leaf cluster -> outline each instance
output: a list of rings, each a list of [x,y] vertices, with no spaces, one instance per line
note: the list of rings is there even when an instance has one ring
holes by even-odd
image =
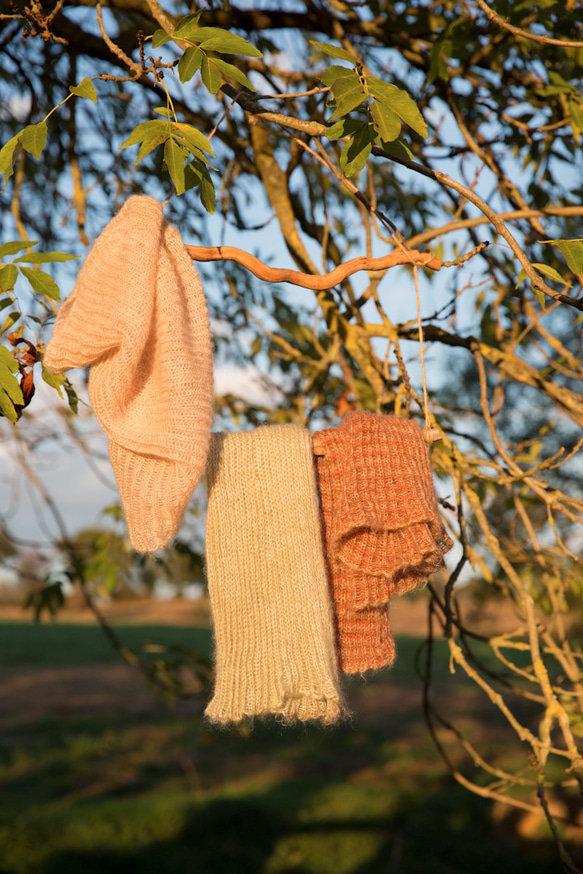
[[[121,149],[140,143],[140,147],[135,165],[159,146],[164,146],[164,165],[170,175],[178,195],[199,185],[201,203],[211,215],[215,209],[215,190],[208,168],[212,166],[205,155],[214,155],[208,138],[192,125],[172,121],[172,112],[168,106],[154,109],[167,117],[167,122],[151,121],[142,123],[134,130],[123,144]],[[152,35],[152,47],[156,48],[172,41],[182,46],[187,45],[178,63],[179,78],[182,83],[190,81],[199,70],[202,82],[210,94],[215,94],[219,91],[224,77],[251,91],[255,89],[245,74],[235,65],[215,56],[215,54],[229,55],[234,54],[257,58],[263,57],[262,53],[242,37],[219,28],[199,26],[202,10],[183,18],[171,33],[159,29]]]
[[[263,53],[242,37],[220,28],[199,26],[199,22],[203,9],[182,19],[171,33],[159,29],[152,35],[152,47],[155,48],[172,40],[187,45],[178,64],[178,70],[181,82],[189,82],[199,70],[203,84],[211,94],[216,94],[221,86],[222,76],[226,76],[251,91],[255,90],[247,76],[236,65],[214,57],[214,53],[259,58],[263,58]]]
[[[426,140],[428,133],[427,126],[417,105],[406,91],[373,75],[365,74],[361,65],[347,50],[312,40],[314,46],[326,54],[335,58],[351,62],[352,68],[336,65],[329,66],[319,78],[329,88],[334,98],[330,102],[333,113],[329,120],[335,122],[326,133],[329,140],[345,140],[340,157],[340,165],[344,174],[349,177],[357,174],[363,169],[370,155],[374,143],[384,148],[395,148],[408,157],[413,157],[410,151],[400,139],[402,122]],[[366,118],[362,120],[350,117],[350,113],[361,108],[366,112]]]
[[[14,288],[19,275],[26,279],[38,300],[60,301],[59,287],[51,276],[39,269],[41,264],[75,260],[77,256],[60,252],[28,252],[20,254],[24,249],[31,250],[39,241],[12,241],[0,245],[0,312],[10,309],[0,329],[0,335],[7,334],[13,351],[4,346],[0,346],[0,415],[14,423],[18,421],[24,408],[30,403],[34,394],[34,383],[33,368],[35,363],[41,360],[41,348],[22,337],[27,322],[41,323],[35,315],[23,316]],[[42,367],[42,377],[47,384],[56,389],[62,398],[61,387],[65,387],[72,408],[76,410],[76,394],[63,375],[52,375]],[[18,348],[21,344],[26,346],[25,352]],[[11,261],[7,262],[8,256],[14,256]]]
[[[174,183],[178,195],[199,184],[201,201],[209,213],[215,212],[215,197],[214,186],[208,169],[211,165],[205,154],[215,155],[207,138],[191,125],[175,122],[168,117],[164,120],[152,120],[138,125],[122,145],[122,149],[141,143],[135,165],[159,146],[164,146],[164,163]],[[169,115],[168,110],[163,107],[156,109],[161,114]]]
[[[23,151],[31,154],[38,162],[46,145],[48,132],[47,119],[56,109],[65,103],[73,96],[85,98],[95,103],[97,102],[97,95],[93,82],[86,77],[78,85],[69,87],[69,95],[55,107],[50,110],[42,121],[36,124],[29,124],[15,135],[0,149],[0,172],[3,176],[5,185],[13,174],[15,165],[18,159]]]

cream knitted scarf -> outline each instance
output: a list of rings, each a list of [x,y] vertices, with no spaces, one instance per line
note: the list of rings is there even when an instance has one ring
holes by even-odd
[[[149,551],[162,547],[178,529],[187,503],[205,465],[212,415],[212,353],[206,304],[199,278],[177,230],[166,224],[160,204],[150,197],[131,197],[96,240],[81,270],[74,291],[61,308],[43,362],[50,373],[92,365],[89,390],[94,411],[109,440],[109,452],[126,515],[131,542],[136,550]]]
[[[342,704],[338,686],[333,627],[319,525],[314,468],[309,431],[299,425],[269,425],[250,432],[212,435],[208,466],[207,573],[215,629],[216,681],[213,698],[205,711],[210,720],[222,724],[256,716],[277,715],[285,721],[319,719],[328,724],[340,717]]]

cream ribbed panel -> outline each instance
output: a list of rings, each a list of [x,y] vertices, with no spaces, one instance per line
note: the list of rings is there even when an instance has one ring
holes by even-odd
[[[205,712],[212,721],[223,724],[256,716],[277,715],[285,721],[319,719],[328,724],[341,716],[342,704],[338,684],[332,615],[321,541],[310,433],[303,427],[294,425],[270,425],[248,432],[212,435],[208,466],[209,501],[207,522],[206,561],[215,633],[216,680],[214,694]]]
[[[178,529],[187,503],[205,465],[212,417],[212,352],[206,303],[198,275],[178,232],[164,221],[161,205],[150,197],[131,197],[96,240],[81,270],[74,291],[61,308],[43,362],[51,373],[91,365],[90,397],[96,416],[110,440],[110,457],[119,487],[132,545],[141,552],[161,548]]]

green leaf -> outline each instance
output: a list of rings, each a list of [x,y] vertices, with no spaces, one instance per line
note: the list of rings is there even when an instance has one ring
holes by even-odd
[[[8,369],[13,374],[19,371],[18,364],[8,349],[4,346],[0,346],[0,365]]]
[[[43,365],[42,368],[42,379],[51,387],[56,389],[60,397],[64,398],[61,389],[66,380],[66,376],[61,373],[54,374],[49,372]]]
[[[14,287],[18,274],[18,270],[14,265],[10,264],[0,269],[0,289],[3,293]]]
[[[186,82],[190,80],[200,68],[202,60],[204,56],[203,52],[197,47],[189,47],[182,56],[178,64],[178,71],[181,82]]]
[[[397,139],[401,131],[401,123],[397,114],[388,107],[375,100],[371,107],[371,112],[375,129],[383,142],[391,142]]]
[[[218,170],[209,160],[204,153],[197,148],[191,144],[186,144],[183,146],[187,149],[191,156],[197,160],[197,162],[203,163],[210,167],[214,170],[218,172]],[[183,145],[183,141],[178,141],[179,145]]]
[[[360,95],[356,92],[353,92],[342,99],[336,101],[336,106],[334,112],[330,118],[333,119],[341,117],[349,113],[361,105],[365,98],[364,91]]]
[[[201,161],[193,161],[186,166],[185,173],[187,190],[200,185],[200,197],[202,205],[210,214],[214,213],[216,207],[214,186],[207,167]]]
[[[210,143],[206,137],[199,131],[191,125],[183,123],[173,124],[173,132],[177,133],[190,145],[215,157]]]
[[[345,115],[362,104],[366,97],[363,87],[357,75],[353,72],[351,75],[334,81],[331,86],[332,92],[336,101],[336,107],[330,119],[335,119]]]
[[[20,271],[27,279],[35,292],[56,301],[60,301],[60,294],[59,287],[49,275],[33,268],[19,267]]]
[[[20,142],[20,133],[6,143],[0,150],[0,173],[4,174],[4,182],[6,183],[11,176],[13,171],[13,167],[23,148]]]
[[[562,77],[561,74],[553,70],[549,70],[548,74],[549,76],[549,80],[556,85],[563,87],[565,91],[576,92],[578,91],[574,84],[569,82]]]
[[[532,265],[537,271],[541,273],[548,278],[559,283],[568,287],[572,285],[567,281],[553,268],[545,264],[539,263],[533,263]]]
[[[559,282],[563,285],[570,286],[570,283],[566,282],[555,269],[545,264],[537,263],[532,263],[532,267],[552,280]],[[532,285],[532,289],[544,311],[546,304],[546,299],[544,293],[539,289]],[[517,288],[527,276],[526,272],[523,267],[519,273],[515,287]]]
[[[187,191],[199,185],[201,181],[202,175],[197,169],[198,163],[193,161],[185,166],[185,190]]]
[[[323,84],[330,87],[334,81],[341,78],[350,77],[356,75],[352,69],[338,65],[332,65],[326,69],[323,74],[319,77]]]
[[[214,58],[213,63],[224,75],[228,76],[251,91],[255,91],[256,90],[245,74],[235,66],[220,59]]]
[[[1,347],[5,350],[12,363],[7,363],[4,355],[0,360],[0,388],[3,392],[13,404],[24,404],[24,399],[20,385],[15,375],[18,369],[18,365],[5,347]],[[7,415],[13,421],[17,420],[10,415]]]
[[[549,85],[534,89],[535,94],[540,97],[546,97],[570,93],[573,91],[572,87],[568,87],[553,85]]]
[[[583,106],[579,100],[570,97],[568,100],[568,107],[571,120],[571,125],[575,139],[578,143],[583,132]]]
[[[432,47],[430,54],[430,66],[428,76],[428,84],[431,86],[436,79],[441,79],[446,82],[450,79],[449,71],[446,60],[447,56],[446,52],[450,42],[446,43],[443,39],[437,39]]]
[[[352,93],[355,89],[359,89],[362,94],[364,94],[364,90],[361,82],[357,74],[353,71],[347,71],[345,75],[336,77],[330,84],[331,90],[336,100],[340,99]]]
[[[24,149],[32,154],[38,161],[46,144],[47,138],[47,126],[44,121],[36,125],[29,125],[25,127],[21,134],[21,143]]]
[[[97,93],[92,81],[88,78],[84,78],[78,85],[69,87],[69,91],[76,96],[88,99],[97,104]]]
[[[169,173],[174,184],[178,195],[184,194],[185,186],[184,164],[188,153],[186,149],[178,144],[170,137],[166,142],[164,150],[164,160]]]
[[[78,397],[73,387],[67,379],[64,384],[64,388],[67,395],[68,403],[71,410],[74,414],[78,414]]]
[[[136,160],[134,163],[135,166],[157,147],[165,142],[171,136],[167,127],[165,132],[161,134],[153,136],[154,137],[144,139],[140,146]]]
[[[203,206],[209,214],[214,214],[216,206],[215,188],[208,170],[203,164],[202,171],[202,176],[200,188],[200,192],[201,202]]]
[[[362,127],[362,121],[355,119],[347,118],[343,118],[329,127],[325,135],[329,140],[334,141],[341,139],[354,133]]]
[[[381,146],[388,154],[393,155],[398,158],[403,158],[411,161],[415,161],[415,157],[405,142],[400,139],[398,139],[391,142],[385,142],[381,141]]]
[[[78,256],[62,252],[52,251],[53,252],[41,253],[33,253],[22,256],[15,259],[15,262],[22,263],[36,263],[63,262],[78,259]]]
[[[173,118],[173,115],[171,111],[166,105],[162,107],[157,107],[153,108],[153,111],[162,115],[166,118],[169,119]]]
[[[5,391],[0,388],[0,413],[14,423],[18,422],[18,414],[12,402]],[[1,371],[1,365],[0,367],[0,373]]]
[[[521,283],[526,279],[527,275],[527,274],[524,268],[522,268],[519,273],[515,286],[515,288],[518,288]]]
[[[373,76],[367,76],[366,80],[369,89],[374,98],[391,109],[407,124],[421,136],[426,139],[428,135],[427,127],[422,115],[412,98],[404,90],[400,89]]]
[[[192,39],[198,28],[198,22],[202,14],[203,8],[195,13],[184,17],[179,22],[177,26],[172,33],[172,38],[187,39]]]
[[[156,48],[167,43],[172,40],[172,36],[168,34],[162,29],[157,29],[152,36],[152,48]]]
[[[158,135],[165,133],[170,134],[168,121],[157,119],[139,124],[132,132],[124,143],[119,147],[123,149],[136,144],[146,139],[150,139]]]
[[[320,49],[325,55],[339,59],[347,60],[354,63],[354,59],[350,53],[344,49],[328,44],[319,42],[314,40],[310,40],[310,43]]]
[[[533,287],[532,289],[542,309],[545,310],[546,308],[546,299],[544,294],[539,288]]]
[[[355,175],[364,167],[371,151],[371,139],[374,134],[368,124],[364,124],[350,139],[344,146],[341,152],[340,159],[340,166],[344,174],[348,177]]]
[[[555,240],[551,241],[555,247],[559,249],[565,258],[570,269],[575,275],[580,276],[583,272],[583,239],[578,240]]]
[[[0,327],[0,334],[4,333],[12,328],[15,323],[21,318],[21,313],[18,311],[10,312]]]
[[[0,246],[0,259],[3,259],[7,255],[15,254],[23,249],[32,247],[38,244],[39,241],[15,241],[6,243]]]
[[[242,37],[220,28],[202,27],[196,30],[191,39],[196,42],[206,51],[216,51],[220,53],[235,54],[250,57],[261,58],[264,54]]]
[[[221,77],[219,71],[212,61],[205,55],[203,58],[201,65],[201,77],[204,85],[211,94],[217,93],[221,85]]]

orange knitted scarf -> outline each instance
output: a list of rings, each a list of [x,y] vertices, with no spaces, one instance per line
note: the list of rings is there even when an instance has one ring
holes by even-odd
[[[328,568],[335,610],[337,639],[340,666],[346,673],[357,673],[389,665],[395,660],[395,648],[389,621],[388,606],[391,596],[412,590],[431,574],[445,567],[443,556],[453,545],[438,514],[427,447],[421,429],[412,421],[364,412],[349,412],[340,425],[319,433],[318,475]]]

